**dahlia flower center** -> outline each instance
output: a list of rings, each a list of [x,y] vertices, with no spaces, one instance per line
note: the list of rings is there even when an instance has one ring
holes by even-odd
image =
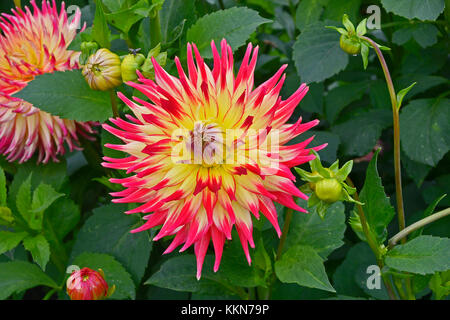
[[[223,129],[215,123],[200,121],[195,123],[193,130],[189,130],[187,137],[183,137],[185,142],[187,154],[190,156],[191,163],[200,164],[206,167],[210,167],[221,164],[223,163],[224,133]]]

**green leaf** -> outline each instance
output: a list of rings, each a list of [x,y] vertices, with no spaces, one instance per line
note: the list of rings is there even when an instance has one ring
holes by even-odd
[[[401,142],[403,149],[409,158],[415,161],[432,166],[435,166],[450,149],[450,99],[421,99],[412,101],[402,110],[400,117],[400,121],[402,125],[401,136]]]
[[[434,200],[424,211],[422,217],[422,219],[432,215],[435,210],[436,206],[438,205],[441,200],[447,196],[447,194],[443,194]],[[409,235],[409,239],[415,238],[418,236],[422,235],[423,231],[425,227],[421,227],[413,232]]]
[[[375,257],[369,246],[364,242],[359,242],[351,247],[348,251],[343,262],[338,266],[333,276],[333,284],[338,294],[356,297],[365,297],[366,294],[360,286],[360,281],[356,277],[356,275],[366,271],[370,265],[376,265]]]
[[[72,250],[72,258],[86,251],[109,254],[115,257],[121,264],[125,266],[132,276],[135,283],[139,283],[144,274],[148,261],[152,247],[147,231],[133,234],[129,232],[143,224],[138,215],[128,215],[124,213],[129,208],[125,205],[118,205],[112,204],[95,209],[92,216],[88,218],[79,232]]]
[[[31,173],[26,180],[21,184],[19,189],[18,190],[16,198],[16,206],[19,212],[25,220],[25,221],[29,221],[31,215],[29,211],[31,207]]]
[[[145,283],[146,284],[178,291],[186,291],[213,295],[217,294],[232,293],[218,281],[214,280],[214,275],[211,271],[213,262],[213,257],[209,255],[206,256],[200,281],[196,279],[196,259],[194,255],[178,255],[164,262],[158,271],[151,276]]]
[[[417,18],[421,20],[436,20],[443,11],[445,5],[444,0],[381,0],[381,2],[386,11],[405,17],[409,19]]]
[[[140,0],[132,6],[128,8],[110,13],[104,15],[109,23],[116,28],[126,34],[128,33],[133,25],[141,20],[147,16],[148,16],[150,8],[147,0]]]
[[[0,263],[0,299],[7,299],[12,293],[18,292],[42,285],[57,289],[58,285],[37,266],[31,263],[22,261],[11,261],[13,262]]]
[[[93,20],[92,33],[93,38],[101,47],[106,48],[110,48],[110,37],[111,33],[107,24],[103,7],[101,0],[95,0],[95,8],[96,6],[94,21]]]
[[[415,82],[410,85],[410,86],[399,91],[397,95],[397,109],[399,110],[401,107],[403,100],[405,96],[417,83]]]
[[[305,96],[300,103],[299,107],[294,110],[294,115],[298,115],[297,114],[296,111],[307,111],[313,113],[323,114],[324,112],[323,108],[324,102],[324,83],[310,83],[308,92]],[[301,80],[297,79],[296,85]],[[293,75],[287,77],[294,77]],[[298,75],[295,75],[296,79]],[[297,116],[302,116],[300,114]]]
[[[394,80],[394,86],[397,88],[404,88],[410,85],[412,79],[417,83],[410,91],[407,96],[407,100],[410,99],[420,93],[425,92],[430,89],[438,86],[442,86],[450,84],[450,81],[445,78],[438,76],[419,74],[404,74]],[[386,88],[386,84],[384,82],[384,88]],[[389,107],[390,103],[387,104]],[[387,88],[386,91],[387,94]]]
[[[360,199],[364,204],[364,212],[370,229],[376,236],[381,243],[386,236],[386,228],[395,215],[395,211],[391,204],[389,199],[385,194],[383,185],[377,169],[377,160],[379,152],[379,148],[375,153],[367,168],[365,182],[360,194]]]
[[[35,236],[28,236],[23,240],[23,244],[26,250],[30,251],[34,261],[45,271],[45,268],[49,260],[50,254],[50,247],[48,242],[45,237],[41,234]]]
[[[401,162],[405,170],[409,177],[411,177],[417,186],[420,187],[429,173],[433,167],[428,165],[411,160],[402,150],[401,155]]]
[[[359,21],[359,9],[361,5],[361,0],[332,0],[327,2],[326,7],[325,5],[324,19],[327,19],[337,21],[341,21],[344,14],[346,13],[351,21]],[[353,30],[354,32],[354,27]]]
[[[425,275],[426,274],[432,274],[439,271],[445,271],[450,269],[450,238],[442,238],[424,235],[416,238],[402,245],[397,246],[388,252],[385,259],[386,265],[397,270]]]
[[[345,222],[345,208],[342,202],[334,203],[328,210],[323,220],[314,211],[307,214],[301,213],[295,213],[292,218],[291,226],[287,238],[285,246],[288,248],[298,245],[306,245],[312,248],[324,259],[332,252],[344,244],[343,240],[346,227]],[[306,201],[298,198],[297,202],[301,207],[306,208]]]
[[[105,275],[105,279],[109,287],[116,286],[115,292],[112,294],[111,299],[116,299],[120,300],[125,299],[135,299],[136,292],[135,291],[135,286],[130,275],[124,267],[116,260],[111,255],[88,252],[84,252],[78,256],[73,262],[73,265],[77,265],[81,268],[87,267],[95,270],[102,269]]]
[[[168,260],[162,264],[160,270],[153,274],[145,283],[155,285],[161,287],[179,291],[186,291],[212,295],[225,293],[237,294],[233,286],[244,287],[266,286],[264,275],[262,271],[253,265],[249,266],[245,257],[239,241],[231,241],[230,245],[225,247],[219,270],[214,274],[213,267],[214,259],[212,255],[207,255],[202,270],[202,274],[200,280],[196,280],[196,260],[194,256],[190,255],[177,256]],[[237,238],[237,233],[233,232],[233,239]]]
[[[2,254],[13,249],[27,236],[27,232],[16,232],[4,231],[0,231],[0,254]]]
[[[365,42],[361,43],[361,55],[363,62],[363,66],[366,71],[369,61],[368,62],[369,53],[369,47]]]
[[[6,201],[7,197],[6,182],[6,177],[4,172],[2,168],[0,166],[0,206],[5,206],[7,205]]]
[[[332,126],[331,131],[340,137],[342,149],[345,155],[352,156],[363,156],[370,152],[376,144],[382,132],[382,130],[390,126],[392,122],[392,112],[387,109],[379,109],[375,110],[371,110],[367,112],[352,116],[348,121]]]
[[[118,11],[123,8],[124,4],[128,1],[126,0],[102,0],[104,5],[112,12]]]
[[[351,103],[358,100],[362,98],[370,83],[363,81],[359,82],[344,84],[330,90],[325,98],[325,107],[326,117],[330,122],[334,122],[337,118],[340,112],[347,106]]]
[[[206,15],[200,18],[187,32],[187,41],[195,43],[204,58],[212,58],[212,52],[210,48],[211,41],[214,40],[218,44],[224,37],[233,50],[237,50],[240,46],[244,45],[246,41],[259,25],[270,21],[259,16],[258,12],[244,7],[234,7],[229,9],[221,10]]]
[[[41,230],[42,226],[43,216],[45,210],[56,200],[64,195],[55,191],[51,186],[43,183],[41,183],[36,189],[33,193],[33,197],[29,214],[29,217],[27,221],[30,227],[35,230]]]
[[[296,11],[296,27],[301,31],[309,25],[318,21],[324,9],[321,3],[321,0],[302,0],[299,4]]]
[[[160,12],[161,30],[162,39],[163,43],[168,43],[173,40],[173,31],[183,23],[183,21],[190,25],[195,19],[195,0],[186,0],[182,1],[176,0],[166,0],[164,3]]]
[[[109,92],[92,90],[87,83],[78,69],[73,71],[57,72],[45,74],[38,76],[23,89],[14,96],[25,100],[42,110],[62,118],[80,121],[103,121],[112,116],[109,96]]]
[[[80,210],[78,206],[71,199],[67,198],[61,198],[57,200],[46,210],[45,215],[46,220],[50,223],[52,229],[56,235],[57,239],[62,240],[69,232],[73,230],[78,223],[80,219]],[[48,231],[44,225],[44,234]]]
[[[438,39],[437,38],[439,31],[434,25],[426,23],[422,23],[418,24],[410,25],[395,31],[392,36],[392,41],[399,45],[403,45],[409,41],[412,37],[421,47],[425,48],[433,45],[437,43]]]
[[[307,83],[314,82],[320,82],[336,74],[345,68],[348,63],[348,56],[340,47],[338,34],[335,31],[325,28],[325,23],[318,22],[305,28],[298,38],[294,45],[293,58],[299,75],[302,81]]]
[[[303,286],[325,290],[326,291],[335,292],[328,279],[323,262],[323,260],[313,248],[303,245],[297,245],[292,247],[282,255],[281,259],[275,263],[276,274],[280,281],[287,283],[296,283]]]

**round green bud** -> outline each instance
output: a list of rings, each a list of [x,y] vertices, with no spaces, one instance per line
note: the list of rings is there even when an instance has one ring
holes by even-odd
[[[122,79],[124,82],[137,80],[138,76],[137,76],[136,72],[139,68],[144,62],[146,57],[142,54],[135,54],[131,53],[124,57],[124,58],[121,64],[121,69]]]
[[[349,54],[354,55],[360,53],[361,49],[361,44],[357,36],[351,36],[344,34],[340,36],[340,46],[342,50]]]
[[[315,190],[315,192],[318,198],[323,201],[329,203],[333,203],[341,199],[341,195],[343,187],[342,186],[337,179],[331,178],[333,179],[324,179],[316,183]]]

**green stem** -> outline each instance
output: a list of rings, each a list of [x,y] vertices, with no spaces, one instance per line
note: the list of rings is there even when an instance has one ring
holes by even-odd
[[[369,226],[367,222],[363,208],[358,202],[357,204],[358,214],[360,218],[361,224],[368,244],[375,255],[378,266],[382,271],[384,264],[382,257],[382,253],[380,248],[377,242],[373,237],[372,233],[370,231]],[[386,277],[382,276],[383,281],[387,290],[389,296],[391,300],[397,300],[396,296],[390,282]],[[347,177],[346,181],[350,186],[354,188],[354,185],[351,179]],[[360,202],[358,192],[355,192],[354,197],[356,201]]]
[[[150,40],[151,48],[153,48],[157,46],[161,41],[162,37],[161,31],[160,16],[159,11],[158,11],[155,16],[154,18],[150,18]]]
[[[282,233],[279,244],[277,250],[276,257],[275,261],[278,261],[281,257],[283,250],[283,248],[287,238],[287,236],[292,218],[293,213],[293,209],[291,208],[287,208]]]
[[[111,105],[114,117],[117,118],[119,117],[118,107],[116,98],[116,94],[113,88],[112,90],[111,88],[110,93],[110,97]]]
[[[399,110],[397,102],[397,98],[392,80],[387,64],[381,51],[377,44],[369,38],[361,36],[361,38],[370,43],[376,52],[384,73],[391,100],[393,115],[394,141],[394,161],[395,177],[396,193],[397,207],[399,226],[400,231],[405,228],[405,219],[402,189],[401,167],[400,152],[400,131],[399,114]],[[402,241],[406,243],[406,238],[403,238]]]
[[[400,232],[398,233],[389,240],[389,248],[393,248],[399,240],[403,239],[404,238],[409,234],[414,231],[423,227],[435,221],[450,215],[450,207],[448,208],[443,210],[439,212],[433,214],[425,218],[420,220],[409,226]]]
[[[54,293],[56,293],[56,292],[61,290],[61,288],[54,288],[52,289],[44,296],[42,300],[49,300]]]
[[[21,0],[14,0],[14,3],[17,8],[21,8]]]
[[[276,256],[275,258],[275,262],[279,260],[280,259],[283,252],[283,248],[285,244],[290,226],[292,220],[293,210],[292,208],[286,208],[286,211],[284,223],[280,240],[277,250]],[[267,292],[265,299],[268,300],[270,299],[272,292],[272,287],[276,280],[276,275],[274,271],[273,273],[271,283]]]

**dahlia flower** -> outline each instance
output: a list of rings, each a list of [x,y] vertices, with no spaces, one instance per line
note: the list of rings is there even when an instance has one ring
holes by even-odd
[[[236,78],[233,73],[233,57],[231,47],[222,39],[220,56],[212,41],[214,64],[212,71],[204,62],[195,45],[188,44],[187,56],[188,76],[184,72],[179,59],[174,58],[179,77],[170,76],[153,58],[155,81],[145,78],[139,73],[139,83],[128,82],[127,84],[143,93],[151,102],[135,97],[133,102],[120,93],[118,95],[135,115],[126,115],[128,121],[116,118],[109,119],[118,129],[104,123],[103,128],[120,138],[125,143],[121,145],[106,144],[110,148],[126,152],[130,155],[122,159],[105,157],[105,167],[125,170],[133,175],[120,179],[111,179],[110,182],[122,184],[126,189],[111,193],[115,203],[143,203],[126,213],[152,213],[144,216],[146,223],[131,232],[138,232],[162,225],[154,240],[173,235],[173,241],[164,253],[168,253],[182,244],[180,253],[193,245],[197,260],[197,278],[200,278],[203,263],[211,238],[215,253],[214,272],[219,268],[225,240],[231,240],[233,225],[236,229],[249,265],[251,261],[248,245],[254,248],[252,233],[252,215],[259,219],[261,213],[271,222],[280,237],[281,233],[273,201],[302,212],[307,212],[295,203],[293,196],[308,199],[294,184],[295,178],[289,168],[309,161],[315,158],[306,147],[314,137],[297,144],[287,145],[290,140],[318,124],[318,120],[302,123],[300,118],[296,123],[286,124],[297,105],[307,92],[309,88],[303,83],[289,99],[282,100],[279,94],[285,79],[283,72],[287,66],[283,65],[273,77],[254,89],[254,74],[258,49],[249,44]],[[327,145],[311,148],[318,151]],[[196,64],[193,57],[192,48],[194,49]]]
[[[108,293],[108,285],[104,278],[104,272],[100,269],[96,271],[86,267],[80,270],[74,271],[71,275],[66,282],[66,290],[71,300],[101,300],[106,298],[111,295],[115,287],[114,285]]]
[[[54,0],[51,5],[48,1],[42,1],[42,8],[38,7],[34,0],[30,0],[33,12],[27,7],[23,10],[19,8],[13,9],[11,14],[2,14],[0,18],[0,90],[0,153],[6,156],[9,161],[25,162],[37,151],[38,155],[38,162],[47,162],[50,158],[57,162],[56,156],[65,152],[64,142],[66,142],[70,150],[77,148],[78,140],[78,135],[88,136],[92,131],[92,123],[82,123],[57,117],[41,110],[26,101],[11,96],[22,89],[38,75],[59,71],[63,71],[78,68],[78,53],[66,49],[75,36],[77,26],[80,20],[81,12],[77,11],[72,22],[68,22],[63,2],[59,14]]]

